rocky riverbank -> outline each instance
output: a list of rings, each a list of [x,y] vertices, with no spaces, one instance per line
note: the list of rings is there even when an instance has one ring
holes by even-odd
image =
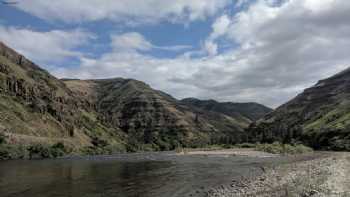
[[[317,197],[340,196],[350,196],[350,153],[331,153],[333,154],[328,154],[308,160],[267,168],[263,167],[260,169],[264,172],[257,177],[243,178],[238,181],[233,181],[230,185],[210,190],[207,195],[209,197],[220,197],[253,196],[266,197],[277,196],[313,196]]]

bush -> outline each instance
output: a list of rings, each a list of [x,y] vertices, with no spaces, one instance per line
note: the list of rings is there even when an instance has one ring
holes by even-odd
[[[63,143],[59,142],[51,146],[49,146],[41,144],[35,144],[28,147],[27,149],[29,153],[29,157],[30,159],[35,158],[55,158],[64,156],[68,152]]]
[[[242,148],[255,148],[256,146],[256,144],[248,143],[244,143],[236,145],[237,147]]]
[[[30,159],[38,157],[36,158],[50,158],[51,156],[50,152],[49,147],[41,144],[33,144],[35,145],[30,145],[27,149],[29,153],[29,157]]]
[[[94,138],[93,138],[91,142],[94,146],[102,148],[107,146],[109,145],[107,141],[96,137]]]
[[[143,144],[140,146],[140,150],[143,151],[147,152],[154,151],[155,150],[155,146],[152,144]]]
[[[296,145],[295,144],[296,153],[298,154],[302,153],[311,152],[313,151],[313,149],[307,146],[300,144]]]
[[[105,149],[94,146],[88,146],[90,147],[85,147],[81,149],[82,154],[87,155],[98,155],[109,154],[108,150],[105,150]]]
[[[313,151],[312,150],[312,149],[304,145],[300,144],[291,145],[289,144],[282,144],[278,142],[274,142],[273,144],[258,144],[255,149],[259,151],[262,151],[274,154],[299,154],[309,152]]]
[[[103,148],[108,152],[108,154],[124,153],[127,152],[126,149],[127,148],[123,145],[121,144],[111,144],[113,145],[109,145]]]
[[[0,133],[0,145],[3,144],[7,143],[6,142],[6,136],[4,134]]]
[[[20,159],[23,159],[27,157],[27,153],[26,149],[22,146],[16,145],[6,145],[2,144],[4,145],[0,145],[0,160]]]
[[[68,151],[65,147],[63,143],[59,142],[60,143],[57,143],[50,147],[52,148],[49,149],[50,153],[50,156],[53,157],[61,157],[65,155]]]

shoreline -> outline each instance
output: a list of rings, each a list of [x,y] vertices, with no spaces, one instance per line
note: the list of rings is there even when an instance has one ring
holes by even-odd
[[[8,177],[4,176],[5,184],[12,173],[22,169],[22,173],[29,173],[25,177],[29,183],[22,185],[22,189],[27,187],[33,177],[43,175],[38,173],[31,174],[32,171],[45,169],[47,174],[45,177],[49,177],[53,170],[58,167],[59,174],[66,168],[74,169],[74,173],[79,174],[79,171],[83,171],[91,169],[95,169],[91,175],[92,180],[99,177],[95,174],[96,170],[96,166],[101,166],[98,171],[103,171],[104,169],[115,170],[119,172],[125,173],[125,168],[137,173],[130,179],[125,179],[117,173],[113,173],[118,176],[110,175],[114,179],[119,179],[131,184],[137,182],[141,184],[150,184],[143,181],[151,176],[154,181],[146,191],[158,194],[153,196],[172,196],[214,197],[245,196],[285,196],[277,192],[285,192],[282,186],[287,186],[290,180],[301,180],[294,177],[300,177],[304,179],[304,172],[300,175],[299,169],[308,169],[304,166],[310,166],[308,163],[320,160],[318,163],[328,163],[322,159],[328,159],[329,164],[334,163],[333,158],[340,153],[328,152],[315,152],[298,155],[273,155],[273,157],[256,157],[257,152],[247,148],[243,149],[200,150],[187,150],[186,154],[179,154],[174,151],[166,152],[149,152],[126,154],[121,154],[106,156],[98,156],[74,158],[67,158],[68,162],[64,159],[54,159],[51,161],[29,162],[25,161],[4,163],[0,166],[4,172],[9,172]],[[70,182],[71,180],[66,178],[66,173],[63,173],[61,178],[54,177],[56,180],[55,185],[65,181]],[[13,178],[13,192],[19,192],[22,190],[16,185],[17,179]],[[106,184],[115,185],[111,178],[101,183],[101,189]],[[337,182],[333,180],[323,182],[328,184],[337,183],[334,185],[340,185],[346,177]],[[314,170],[312,175],[318,175],[324,173],[323,171]],[[136,184],[134,189],[142,190],[146,187],[140,187]],[[340,169],[346,169],[347,163],[342,164]],[[46,186],[40,184],[37,188],[41,188]],[[343,161],[345,157],[340,157],[339,161]],[[289,172],[294,172],[293,176],[288,175]],[[282,183],[279,185],[272,185],[277,182]],[[28,171],[28,166],[33,169]],[[346,188],[344,185],[340,190]],[[266,195],[261,195],[264,191]],[[350,173],[343,172],[345,175]],[[47,166],[56,166],[51,168]],[[164,180],[159,182],[155,180]],[[291,189],[287,192],[293,192]],[[39,167],[46,166],[46,168]]]
[[[350,196],[350,153],[331,152],[333,153],[326,153],[317,157],[271,167],[262,167],[262,173],[248,177],[244,177],[240,180],[234,180],[229,184],[210,189],[207,193],[206,197],[234,197],[255,196],[259,197],[282,196],[313,196],[317,197],[340,196]]]

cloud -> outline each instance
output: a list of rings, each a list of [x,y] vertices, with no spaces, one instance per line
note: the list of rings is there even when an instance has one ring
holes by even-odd
[[[212,32],[209,36],[204,43],[204,49],[210,57],[211,56],[216,55],[218,52],[218,45],[216,42],[216,40],[220,37],[224,36],[228,31],[231,21],[228,15],[222,15],[221,17],[217,18],[213,24],[212,25]]]
[[[113,50],[123,50],[121,51],[128,50],[137,50],[146,51],[151,49],[152,48],[152,44],[145,39],[142,35],[136,32],[129,32],[131,33],[127,33],[120,35],[113,35],[112,38],[112,46]]]
[[[290,0],[278,5],[273,1],[258,0],[247,9],[230,18],[229,27],[219,28],[224,30],[217,34],[215,28],[208,39],[212,40],[213,35],[218,35],[232,41],[231,43],[238,43],[240,47],[220,56],[227,61],[219,69],[202,69],[187,79],[183,79],[182,83],[191,84],[204,79],[220,79],[226,76],[232,78],[222,85],[207,87],[198,82],[197,87],[201,89],[207,88],[209,92],[217,92],[217,97],[224,98],[243,98],[248,99],[252,98],[272,106],[276,106],[286,101],[302,91],[306,87],[310,86],[318,80],[329,76],[350,66],[350,58],[346,53],[350,48],[350,40],[348,36],[350,32],[350,25],[348,21],[350,17],[350,2],[338,0],[319,1],[315,0]],[[212,72],[219,70],[228,70],[219,74],[213,75]]]
[[[48,20],[57,20],[69,23],[77,23],[87,21],[96,21],[106,19],[127,24],[154,23],[162,21],[179,22],[190,22],[196,20],[201,20],[214,15],[230,3],[230,0],[173,0],[169,1],[159,0],[120,0],[116,1],[112,0],[107,0],[102,3],[100,0],[62,0],[58,1],[36,0],[25,0],[16,5],[17,8],[43,19]]]
[[[136,32],[129,32],[123,34],[113,35],[111,36],[112,44],[112,49],[115,51],[127,51],[131,52],[136,50],[141,51],[149,51],[152,49],[164,50],[171,51],[182,51],[191,49],[193,47],[186,45],[165,46],[158,46],[151,43],[141,34]]]
[[[89,40],[94,38],[94,35],[85,31],[78,29],[66,31],[59,30],[55,30],[46,32],[42,32],[29,29],[12,27],[6,27],[0,26],[0,40],[16,50],[27,57],[37,62],[41,63],[45,65],[49,63],[60,62],[67,58],[74,58],[82,56],[81,53],[76,51],[75,48],[88,43]]]
[[[211,40],[206,40],[204,44],[204,48],[205,50],[209,56],[213,56],[217,54],[218,52],[218,45]]]
[[[247,8],[230,17],[225,15],[218,18],[213,24],[213,31],[208,37],[206,47],[211,55],[194,58],[187,54],[201,53],[197,51],[187,52],[183,55],[175,58],[157,58],[134,51],[115,51],[105,54],[101,58],[84,60],[80,68],[74,70],[68,69],[61,69],[56,71],[57,75],[62,76],[81,77],[82,72],[85,78],[98,78],[119,76],[134,78],[145,81],[154,87],[168,92],[178,98],[192,96],[202,98],[213,98],[224,101],[257,101],[275,107],[290,99],[319,80],[340,71],[350,65],[350,57],[348,53],[350,49],[350,22],[350,1],[332,0],[319,1],[313,0],[290,0],[277,4],[273,1],[258,0]],[[221,46],[214,41],[218,39],[224,39],[230,44],[236,43],[238,47],[219,54],[216,48]],[[153,45],[148,40],[138,38],[137,45],[129,44],[140,49],[150,49]]]
[[[111,46],[112,50],[96,58],[89,58],[77,52],[74,48],[91,39],[91,35],[81,30],[40,32],[15,28],[0,28],[0,39],[9,42],[15,49],[24,51],[29,57],[47,59],[56,58],[60,59],[75,56],[80,58],[81,63],[80,67],[57,67],[53,69],[55,75],[59,77],[94,78],[119,77],[133,78],[147,82],[153,87],[167,92],[178,98],[189,97],[197,97],[205,99],[212,98],[223,101],[231,101],[240,102],[255,101],[275,107],[287,101],[320,79],[333,75],[350,65],[350,57],[348,53],[350,49],[350,1],[338,0],[290,0],[286,1],[274,0],[257,0],[252,2],[242,1],[244,8],[232,16],[224,14],[219,17],[213,22],[211,34],[202,43],[203,50],[197,51],[188,51],[192,48],[188,46],[157,46],[145,38],[142,34],[135,32],[124,33],[111,36]],[[107,4],[101,4],[94,1],[85,1],[81,4],[73,0],[68,7],[68,1],[63,0],[58,3],[32,0],[33,5],[28,3],[27,11],[42,18],[70,22],[86,21],[107,19],[124,23],[128,21],[137,22],[157,22],[166,20],[180,22],[198,20],[209,16],[218,14],[217,10],[224,8],[226,1],[222,1],[222,5],[217,5],[212,1],[128,1],[129,5],[138,4],[139,6],[129,6],[122,8],[126,1],[111,1]],[[151,50],[173,50],[184,53],[174,58],[158,58],[151,55]],[[223,51],[223,45],[230,45],[235,46]],[[58,10],[51,10],[56,6]]]
[[[209,38],[213,40],[216,39],[221,36],[226,34],[231,23],[231,21],[228,15],[223,15],[216,19],[212,26],[212,32]]]
[[[252,1],[250,0],[237,0],[235,6],[237,8],[239,8],[250,3]]]

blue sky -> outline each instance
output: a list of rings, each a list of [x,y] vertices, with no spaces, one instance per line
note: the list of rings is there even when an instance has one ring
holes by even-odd
[[[143,81],[178,98],[193,97],[223,101],[244,102],[259,102],[275,108],[290,99],[319,80],[340,71],[350,65],[350,58],[346,52],[350,50],[350,23],[350,2],[341,0],[166,0],[104,0],[62,0],[58,1],[36,0],[19,0],[17,5],[0,5],[0,40],[18,51],[49,71],[58,78],[104,78],[117,77],[132,78]]]
[[[95,21],[87,21],[71,24],[64,21],[56,20],[44,20],[21,10],[14,6],[10,6],[6,5],[0,6],[0,17],[3,25],[19,28],[28,28],[34,31],[45,32],[53,30],[70,30],[78,28],[91,33],[96,37],[87,45],[77,47],[76,50],[91,55],[96,58],[112,50],[109,44],[111,41],[110,36],[114,34],[121,34],[129,32],[137,32],[141,34],[150,42],[157,46],[171,46],[182,45],[191,47],[192,50],[200,50],[201,44],[208,36],[211,32],[211,26],[217,15],[224,12],[229,14],[234,11],[233,1],[232,6],[230,6],[220,9],[220,13],[216,13],[208,17],[204,20],[197,20],[187,24],[187,21],[177,23],[166,21],[162,21],[156,24],[144,24],[132,25],[124,24],[124,22],[117,22],[107,19]],[[160,58],[173,58],[181,54],[182,51],[174,51],[155,49],[147,52],[151,55]],[[59,63],[67,64],[71,64],[71,58]],[[43,67],[48,62],[38,62],[44,64]]]

